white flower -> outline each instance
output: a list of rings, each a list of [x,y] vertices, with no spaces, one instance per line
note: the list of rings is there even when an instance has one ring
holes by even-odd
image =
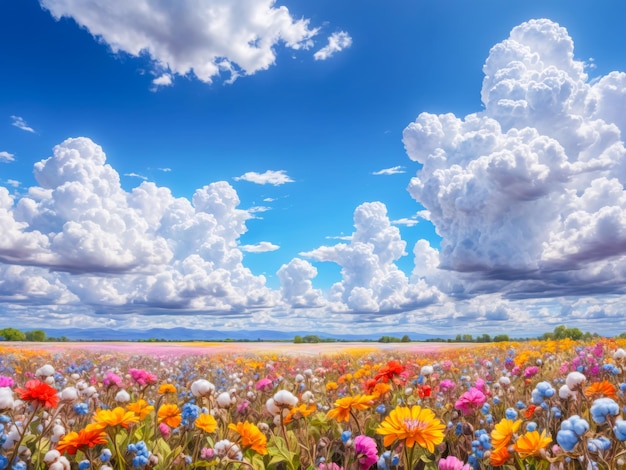
[[[504,386],[502,387],[507,387],[511,382],[510,378],[505,376],[502,376],[499,380],[500,385]]]
[[[425,377],[427,377],[433,374],[434,370],[433,366],[429,365],[423,365],[420,370],[420,374]]]
[[[43,461],[48,465],[56,461],[61,455],[59,451],[55,450],[49,450],[45,455]]]
[[[55,372],[55,370],[53,366],[49,364],[47,364],[37,369],[35,373],[36,377],[40,377],[41,378],[46,377],[53,376]]]
[[[129,393],[125,390],[121,389],[123,390],[119,390],[115,397],[115,400],[120,403],[127,403],[130,401],[130,397]]]
[[[13,391],[8,387],[0,387],[0,410],[5,410],[12,409],[14,405]]]
[[[219,394],[216,400],[217,400],[218,407],[219,406],[223,408],[227,408],[234,404],[234,400],[228,392],[221,392],[223,393]]]
[[[241,460],[243,456],[238,446],[234,443],[230,441],[225,439],[215,443],[214,448],[218,456],[223,457],[225,456],[232,460]]]
[[[406,387],[404,391],[405,395],[411,395],[413,393],[413,389],[410,387]]]
[[[290,392],[286,390],[279,390],[274,396],[274,403],[279,407],[291,407],[295,406],[298,402],[298,398],[296,397]]]
[[[313,376],[313,372],[312,369],[305,369],[303,372],[304,376],[309,378]]]
[[[301,398],[304,403],[311,404],[315,403],[315,399],[313,394],[312,392],[307,390],[303,393]]]
[[[295,381],[296,383],[300,383],[304,381],[304,376],[301,374],[297,374],[295,377]]]
[[[617,360],[618,359],[622,359],[626,357],[626,352],[624,349],[620,348],[618,348],[613,354],[613,358]]]
[[[572,398],[576,396],[576,392],[574,392],[566,385],[562,385],[559,390],[559,397],[562,399],[567,399]]]
[[[582,373],[575,371],[569,373],[566,379],[566,384],[570,390],[574,391],[573,390],[584,382],[586,381],[586,377]]]
[[[71,466],[67,458],[63,456],[60,456],[57,460],[48,466],[48,470],[71,470]],[[105,466],[101,466],[101,470],[104,470]]]
[[[49,385],[53,385],[55,384],[55,380],[53,376],[49,376],[45,378],[44,382],[48,384]]]
[[[274,416],[278,415],[280,412],[280,408],[276,405],[274,400],[273,398],[269,398],[266,402],[266,407],[269,412]]]
[[[215,390],[215,385],[204,379],[200,379],[193,382],[191,386],[191,390],[192,394],[196,397],[200,397],[205,396],[212,394]]]
[[[78,390],[74,387],[66,387],[61,391],[60,396],[61,400],[70,402],[78,399]]]

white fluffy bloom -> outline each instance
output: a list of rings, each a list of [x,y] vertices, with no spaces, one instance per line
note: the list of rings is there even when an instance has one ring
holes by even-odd
[[[37,369],[35,373],[36,377],[40,377],[41,378],[46,377],[53,376],[55,372],[55,370],[53,366],[49,364],[47,364]]]
[[[274,400],[273,398],[269,398],[266,402],[266,407],[269,412],[274,416],[278,415],[280,412],[280,408],[276,405]]]
[[[218,395],[216,400],[218,405],[219,406],[223,408],[227,408],[234,404],[236,400],[235,398],[231,396],[229,392],[223,392]]]
[[[120,403],[127,403],[130,401],[130,397],[129,393],[125,390],[121,389],[123,390],[119,390],[115,397],[115,400]]]
[[[617,360],[618,359],[622,359],[626,357],[626,352],[624,349],[620,348],[618,348],[613,354],[613,358]]]
[[[505,387],[509,386],[511,382],[509,377],[503,376],[499,379],[500,386],[501,384],[504,388]]]
[[[65,387],[60,393],[60,400],[69,402],[74,401],[78,399],[78,390],[74,387]]]
[[[295,377],[295,381],[296,383],[300,383],[304,381],[304,376],[301,374],[297,374]]]
[[[12,409],[14,405],[13,391],[8,387],[0,387],[0,410],[5,410]]]
[[[225,439],[215,443],[214,448],[218,456],[223,457],[225,456],[232,460],[242,460],[242,454],[238,446],[234,443],[230,441]]]
[[[200,379],[193,382],[191,386],[191,390],[192,394],[196,397],[200,397],[205,396],[212,394],[215,390],[215,385],[204,379]]]
[[[310,391],[308,390],[304,392],[301,397],[303,402],[307,404],[313,404],[315,403],[315,399],[313,393]]]
[[[49,450],[45,455],[43,461],[48,465],[58,460],[58,459],[61,455],[59,451],[55,450]]]
[[[421,375],[427,377],[433,374],[434,370],[433,366],[431,365],[425,365],[421,367],[420,372]]]
[[[570,390],[574,390],[579,386],[586,381],[586,377],[582,373],[575,371],[569,373],[566,379],[566,384]]]
[[[569,385],[562,385],[559,390],[559,397],[562,399],[567,399],[572,398],[576,396],[576,392],[572,391],[568,386]]]
[[[298,402],[298,398],[296,397],[290,392],[286,390],[279,390],[274,396],[274,403],[279,407],[291,407],[295,406]]]

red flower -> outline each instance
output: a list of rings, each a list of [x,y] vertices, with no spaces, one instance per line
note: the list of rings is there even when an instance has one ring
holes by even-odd
[[[418,386],[417,390],[418,392],[418,396],[421,398],[429,398],[431,395],[432,390],[430,386],[429,385],[425,385],[423,386]]]
[[[16,388],[15,391],[19,396],[21,400],[32,402],[36,402],[38,406],[42,406],[45,408],[55,408],[59,401],[57,390],[46,383],[38,380],[30,380],[25,383],[25,388]]]
[[[529,405],[529,406],[524,412],[524,414],[527,419],[531,419],[537,407],[536,405]]]
[[[401,374],[405,370],[404,366],[395,360],[390,360],[387,365],[382,367],[374,377],[376,381],[382,379],[386,383],[397,375]]]

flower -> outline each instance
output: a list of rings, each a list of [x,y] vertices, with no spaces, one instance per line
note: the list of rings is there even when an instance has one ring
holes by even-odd
[[[401,440],[405,441],[405,445],[410,448],[417,442],[420,447],[425,448],[432,453],[434,450],[434,446],[439,444],[443,441],[445,426],[440,420],[436,418],[432,410],[415,405],[410,408],[409,407],[399,406],[392,410],[390,413],[376,430],[378,434],[384,435],[384,445],[389,446],[396,440]]]
[[[176,393],[176,387],[172,384],[168,383],[164,383],[159,386],[159,387],[157,392],[162,395],[164,395],[168,393]]]
[[[331,409],[327,414],[327,417],[331,419],[335,419],[340,422],[343,421],[348,422],[350,417],[350,413],[352,409],[359,410],[365,410],[372,406],[374,397],[370,395],[357,395],[355,396],[349,396],[341,398],[335,401],[335,408]]]
[[[182,420],[181,412],[177,404],[164,404],[159,407],[158,414],[159,423],[163,423],[167,424],[170,428],[175,428],[179,426]]]
[[[64,436],[59,442],[57,446],[57,451],[61,453],[66,452],[71,455],[75,455],[78,450],[83,450],[86,448],[91,448],[99,444],[106,444],[107,442],[106,435],[101,427],[96,423],[90,423],[83,429],[77,432],[72,431]]]
[[[195,419],[194,425],[198,428],[207,433],[213,433],[217,427],[217,423],[215,419],[211,414],[207,413],[202,413]]]
[[[593,421],[598,424],[605,423],[608,415],[617,416],[620,411],[620,406],[613,399],[609,398],[597,398],[593,403],[590,409]]]
[[[2,375],[0,375],[0,388],[7,387],[13,387],[15,384],[14,380],[10,377]]]
[[[126,407],[127,410],[131,411],[136,414],[139,418],[139,420],[143,420],[147,416],[154,410],[154,406],[150,405],[143,399],[139,399],[138,401],[133,403],[129,403]]]
[[[522,420],[513,421],[508,419],[503,419],[495,425],[491,433],[492,445],[496,448],[504,447],[508,445],[511,440],[513,435],[519,428],[522,422]]]
[[[129,369],[128,372],[133,380],[138,384],[142,386],[153,384],[157,382],[157,376],[146,371],[142,369]]]
[[[532,456],[538,456],[541,450],[550,444],[552,440],[550,436],[546,434],[545,428],[540,435],[538,431],[527,432],[519,437],[513,446],[515,451],[519,454],[521,458],[524,458]]]
[[[495,467],[504,465],[510,458],[510,454],[506,445],[493,450],[490,455],[490,464]]]
[[[390,360],[387,365],[382,367],[375,376],[374,379],[377,381],[381,380],[385,383],[392,379],[397,375],[401,374],[405,369],[403,365],[396,360]]]
[[[236,424],[230,423],[228,427],[229,429],[233,430],[239,434],[241,438],[241,445],[245,448],[250,448],[263,456],[268,453],[267,448],[267,440],[265,435],[261,432],[257,426],[247,421],[242,423],[240,422]]]
[[[469,389],[469,390],[459,397],[455,404],[455,408],[460,410],[464,415],[469,415],[475,410],[481,407],[485,403],[487,399],[485,395],[481,391],[474,387]]]
[[[46,408],[55,408],[60,400],[56,389],[45,382],[42,382],[38,380],[28,380],[25,384],[24,388],[16,388],[15,391],[21,400],[27,401]]]
[[[357,461],[359,466],[359,470],[367,470],[378,461],[377,446],[375,441],[371,437],[360,435],[354,439],[354,445]]]
[[[440,459],[438,463],[438,470],[471,470],[470,464],[464,464],[464,462],[453,456],[449,456],[446,458]]]
[[[574,391],[582,385],[586,380],[586,376],[579,372],[575,371],[574,372],[570,372],[566,378],[566,385],[570,390]]]
[[[626,441],[626,421],[622,419],[617,419],[614,428],[613,426],[613,430],[617,439],[621,441]]]
[[[120,425],[125,428],[127,428],[131,425],[137,423],[140,418],[131,411],[127,411],[121,407],[117,407],[112,410],[105,410],[101,409],[97,411],[94,417],[94,422],[99,425],[100,429],[104,429],[108,427],[112,427]]]
[[[603,380],[602,382],[595,382],[585,388],[584,393],[588,398],[598,398],[603,396],[617,400],[617,387],[611,383],[607,380]]]
[[[215,385],[207,380],[203,379],[198,379],[192,383],[190,388],[192,393],[194,397],[200,397],[207,396],[211,394],[215,391]]]
[[[257,382],[255,386],[256,390],[264,392],[270,391],[273,387],[273,384],[271,380],[267,378],[262,378]]]
[[[286,424],[290,422],[295,419],[299,419],[308,416],[318,409],[313,405],[308,405],[304,403],[296,407],[292,408],[284,419],[284,423]]]

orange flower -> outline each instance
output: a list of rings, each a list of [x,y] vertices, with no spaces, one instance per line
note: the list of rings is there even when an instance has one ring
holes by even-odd
[[[168,383],[164,383],[160,385],[158,389],[158,393],[162,395],[169,393],[176,393],[176,387],[172,384]]]
[[[416,442],[420,447],[428,449],[429,452],[434,452],[434,446],[443,443],[445,426],[440,420],[436,418],[432,410],[415,405],[410,408],[401,406],[395,407],[376,430],[378,434],[384,435],[383,445],[387,447],[397,440],[404,441],[407,447],[412,448]]]
[[[546,435],[546,430],[544,429],[541,434],[537,431],[528,432],[518,438],[514,446],[514,450],[519,454],[522,459],[530,456],[538,456],[541,450],[550,444],[552,440],[550,436]]]
[[[389,384],[383,383],[377,383],[374,387],[371,393],[375,398],[378,398],[385,395],[386,394],[391,390],[391,386]]]
[[[344,397],[334,401],[335,408],[331,409],[327,414],[327,417],[331,419],[335,419],[340,422],[343,421],[348,422],[350,417],[350,412],[352,409],[359,410],[365,410],[372,406],[374,397],[370,395],[357,395],[353,397],[351,396]]]
[[[292,408],[284,419],[284,423],[288,423],[295,419],[299,419],[308,416],[313,413],[317,408],[313,405],[308,405],[304,403],[296,407]]]
[[[533,404],[534,405],[529,405],[523,412],[524,416],[528,419],[532,419],[532,417],[534,413],[537,408],[537,406]]]
[[[240,422],[236,424],[230,423],[228,428],[238,433],[241,437],[241,443],[244,448],[250,448],[262,455],[268,454],[267,447],[267,440],[265,435],[261,432],[257,426],[247,421],[242,423]]]
[[[326,384],[326,390],[328,391],[332,390],[336,390],[338,387],[337,383],[331,381]]]
[[[501,446],[503,447],[496,448],[491,452],[490,457],[490,464],[495,467],[504,465],[508,461],[510,457],[510,453],[508,451],[507,446]]]
[[[194,425],[198,428],[207,433],[212,433],[216,430],[217,426],[217,422],[213,416],[207,413],[202,413],[195,419]]]
[[[127,428],[131,425],[136,423],[139,421],[139,417],[132,412],[128,411],[121,407],[117,407],[112,410],[103,410],[101,409],[97,411],[94,417],[94,421],[100,428],[102,430],[108,427],[114,427],[120,425],[125,428]]]
[[[181,413],[179,407],[175,404],[164,404],[159,408],[158,413],[159,423],[163,422],[172,428],[175,428],[179,426],[182,420]]]
[[[154,406],[149,405],[145,400],[139,399],[136,403],[131,403],[126,406],[127,410],[131,411],[136,414],[139,418],[139,420],[143,420],[147,416],[154,410]]]
[[[585,396],[594,399],[602,397],[607,397],[612,399],[617,400],[617,387],[605,379],[601,382],[595,382],[589,385],[584,391]]]
[[[90,423],[83,429],[78,432],[71,432],[65,435],[59,442],[56,449],[61,453],[66,452],[71,455],[75,455],[78,450],[83,450],[88,447],[91,448],[99,444],[106,444],[107,442],[106,435],[100,426],[95,423]]]
[[[492,443],[494,448],[506,447],[512,439],[513,435],[519,428],[523,420],[511,421],[513,420],[503,419],[495,425],[491,433]]]
[[[24,388],[16,388],[15,391],[18,394],[20,399],[26,401],[35,403],[39,406],[46,408],[55,408],[59,402],[59,398],[57,392],[57,390],[46,383],[38,380],[30,380],[25,383]]]
[[[387,365],[382,367],[374,377],[377,381],[381,379],[386,383],[397,375],[401,374],[405,370],[404,366],[395,360],[390,360]]]

